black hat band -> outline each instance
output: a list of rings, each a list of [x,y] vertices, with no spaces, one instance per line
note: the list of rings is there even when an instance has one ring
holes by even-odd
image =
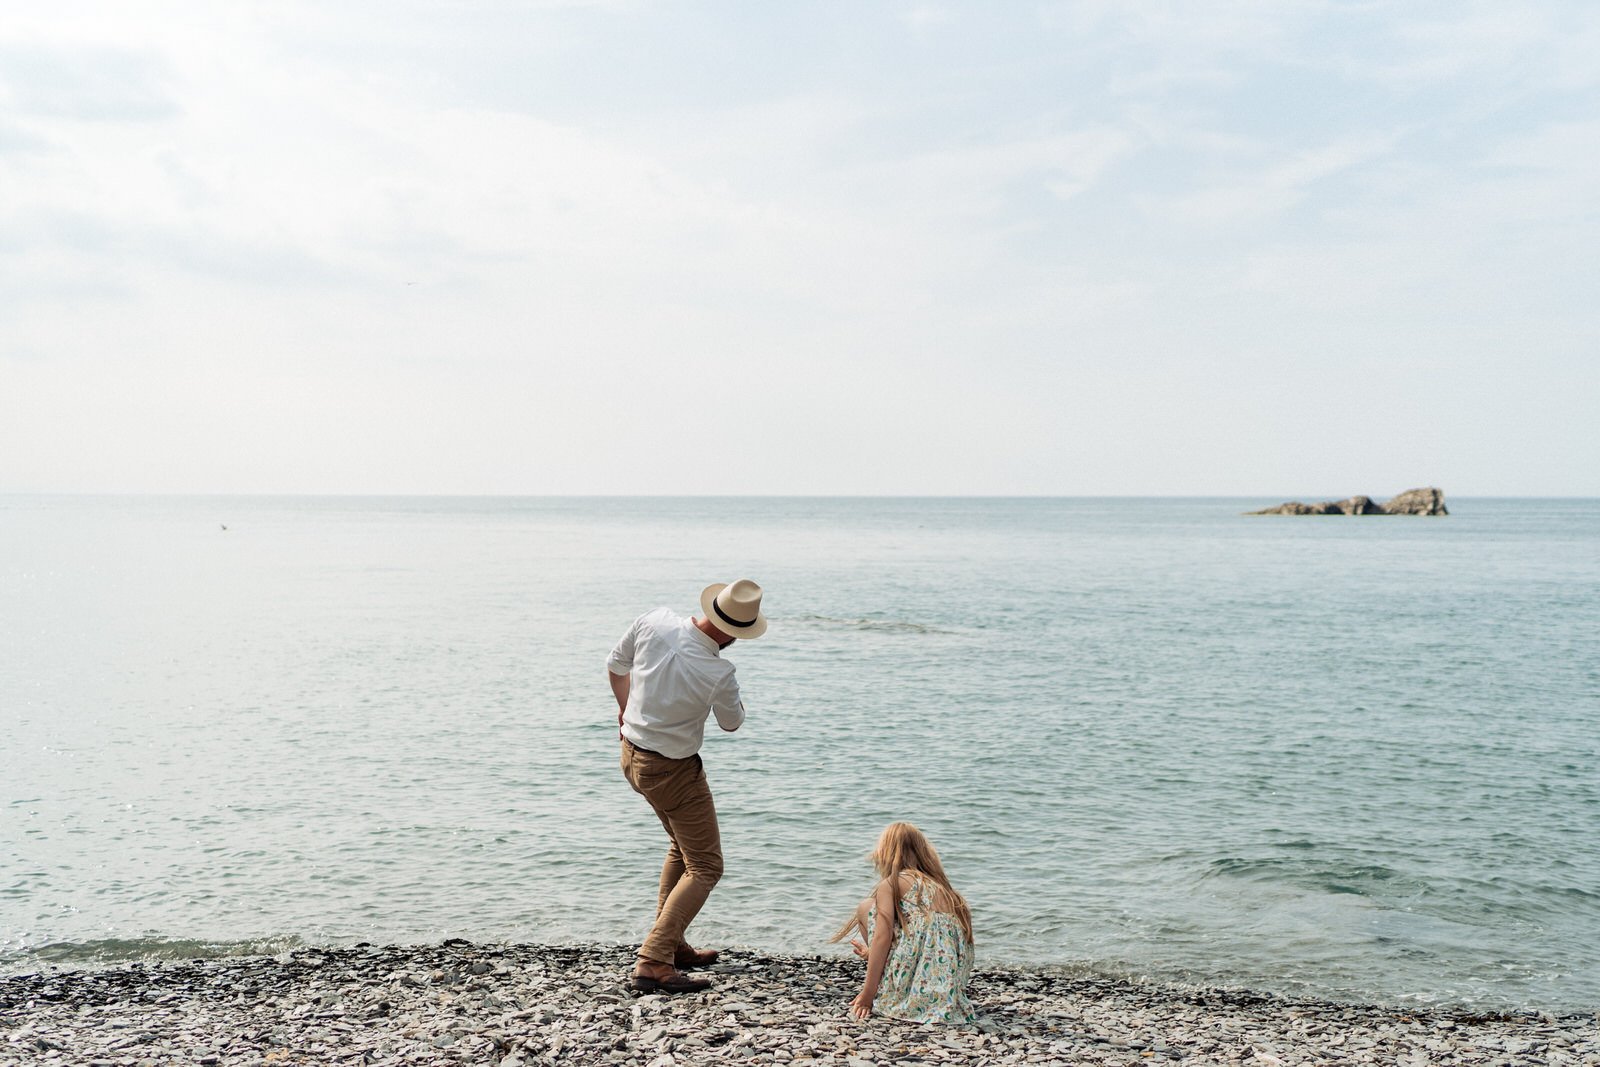
[[[732,626],[741,628],[745,628],[755,625],[756,619],[743,622],[732,618],[725,613],[714,598],[711,604],[712,609],[720,619]]]

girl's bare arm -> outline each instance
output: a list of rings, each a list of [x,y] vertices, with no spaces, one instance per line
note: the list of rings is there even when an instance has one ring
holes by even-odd
[[[875,888],[873,896],[877,917],[867,951],[867,970],[862,989],[851,1004],[850,1013],[859,1020],[869,1016],[882,978],[895,934],[897,917],[895,910],[892,890],[888,881],[884,880]]]

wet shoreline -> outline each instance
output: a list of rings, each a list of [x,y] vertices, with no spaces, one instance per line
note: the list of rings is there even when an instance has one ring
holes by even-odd
[[[280,954],[46,972],[0,978],[0,1064],[429,1064],[635,1063],[655,1065],[713,1063],[867,1064],[872,1063],[1011,1064],[1247,1063],[1261,1067],[1299,1063],[1600,1065],[1600,1020],[1594,1015],[1482,1014],[1292,1000],[1230,991],[1182,989],[1025,969],[981,970],[970,988],[982,1019],[976,1027],[921,1026],[876,1017],[863,1023],[847,1018],[845,1007],[860,985],[861,965],[857,960],[729,951],[708,973],[715,985],[708,993],[678,997],[633,995],[625,986],[632,950],[619,946],[479,945],[453,940],[439,945],[306,949]]]

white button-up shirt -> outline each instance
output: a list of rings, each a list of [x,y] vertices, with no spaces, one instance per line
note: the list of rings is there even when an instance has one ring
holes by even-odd
[[[721,659],[716,643],[688,619],[663,606],[639,617],[613,649],[606,664],[612,675],[631,675],[630,690],[621,730],[623,736],[637,746],[670,758],[685,758],[698,752],[702,744],[705,719],[713,712],[723,731],[737,730],[745,718],[733,664]]]

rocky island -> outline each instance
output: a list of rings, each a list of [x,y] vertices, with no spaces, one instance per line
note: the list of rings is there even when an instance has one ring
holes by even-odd
[[[1447,515],[1442,489],[1428,487],[1406,490],[1381,505],[1363,494],[1343,500],[1309,504],[1298,502],[1290,502],[1245,514],[1254,515]]]

